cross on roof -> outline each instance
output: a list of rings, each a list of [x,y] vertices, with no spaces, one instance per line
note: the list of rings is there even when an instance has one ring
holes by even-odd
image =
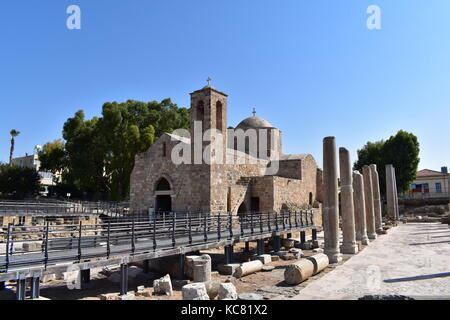
[[[255,118],[256,115],[256,110],[254,107],[252,113]]]
[[[210,85],[211,87],[211,82],[212,80],[209,76],[206,81],[207,81],[209,87]]]

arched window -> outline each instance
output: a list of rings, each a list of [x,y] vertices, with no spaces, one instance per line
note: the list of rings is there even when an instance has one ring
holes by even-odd
[[[222,103],[219,101],[217,101],[216,106],[216,129],[221,132],[223,131],[223,113],[222,115],[223,110]]]
[[[156,187],[156,191],[166,191],[171,190],[170,183],[165,178],[161,178],[158,182],[158,183]]]
[[[204,130],[204,105],[203,101],[199,101],[196,110],[196,121],[201,121],[202,123],[202,130]]]

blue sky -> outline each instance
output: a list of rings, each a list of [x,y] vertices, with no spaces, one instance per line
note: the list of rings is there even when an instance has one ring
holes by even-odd
[[[7,0],[0,2],[0,161],[7,161],[9,152],[9,130],[14,128],[22,132],[16,142],[16,155],[31,153],[34,145],[60,138],[63,123],[79,109],[84,109],[88,118],[100,114],[103,102],[133,99],[148,101],[169,97],[180,106],[189,107],[189,93],[204,86],[207,76],[213,77],[213,86],[229,94],[228,125],[236,125],[256,107],[258,114],[283,131],[284,153],[312,153],[321,166],[323,136],[336,136],[338,146],[348,147],[355,161],[356,151],[368,141],[384,140],[402,128],[418,136],[421,147],[421,168],[439,169],[443,165],[450,165],[450,133],[448,129],[450,104],[450,0],[319,0],[315,1],[295,0],[76,0],[41,1]],[[81,6],[81,30],[68,30],[66,26],[66,8],[73,4]],[[367,7],[374,4],[381,7],[382,30],[367,30]]]

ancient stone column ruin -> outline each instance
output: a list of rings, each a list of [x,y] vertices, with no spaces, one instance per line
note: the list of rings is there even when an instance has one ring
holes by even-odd
[[[343,242],[341,248],[341,253],[354,254],[358,252],[358,248],[356,243],[354,211],[353,190],[353,186],[350,156],[348,150],[344,148],[340,148],[339,151],[340,171],[341,207]]]
[[[337,166],[335,137],[325,137],[323,143],[323,164],[324,168],[323,173],[323,206],[324,228],[324,242],[325,248],[324,252],[329,257],[330,263],[337,263],[343,260],[339,248],[339,218],[338,195]]]
[[[394,193],[394,198],[395,216],[396,220],[399,220],[399,214],[398,197],[398,192],[397,187],[396,176],[395,167],[393,167],[392,170],[393,179]]]
[[[386,181],[386,189],[387,209],[387,213],[388,217],[393,218],[395,218],[394,197],[394,192],[392,174],[392,167],[394,167],[390,164],[385,165]]]
[[[387,164],[385,168],[386,168],[386,187],[387,209],[387,215],[392,218],[398,220],[397,216],[396,199],[396,191],[395,184],[394,169],[392,164]]]
[[[366,220],[367,234],[369,239],[376,239],[377,237],[375,226],[374,204],[373,195],[373,188],[370,169],[367,165],[363,167],[364,195],[365,193],[366,216]]]
[[[374,203],[375,225],[375,227],[377,234],[383,234],[382,217],[381,196],[380,195],[379,176],[377,171],[377,167],[374,163],[369,166],[371,174]]]
[[[359,171],[354,171],[353,176],[354,199],[355,207],[355,222],[356,236],[356,240],[361,242],[364,245],[369,245],[369,240],[367,235],[365,203],[364,184],[363,180],[363,176]]]

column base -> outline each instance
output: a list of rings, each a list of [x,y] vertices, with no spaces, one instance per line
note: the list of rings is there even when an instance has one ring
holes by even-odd
[[[369,239],[368,239],[367,235],[363,235],[365,236],[360,236],[358,237],[357,235],[356,240],[361,242],[362,245],[364,245],[368,246],[370,243]]]
[[[378,235],[385,234],[384,229],[381,228],[381,229],[376,230],[376,232]]]
[[[374,231],[374,233],[368,233],[368,237],[370,240],[374,240],[377,239],[377,235]]]
[[[342,256],[340,252],[336,252],[336,250],[330,250],[325,249],[324,252],[328,257],[331,264],[338,263],[342,261]]]
[[[356,254],[358,251],[358,246],[356,244],[348,243],[349,244],[344,244],[340,247],[341,253],[350,254]]]

